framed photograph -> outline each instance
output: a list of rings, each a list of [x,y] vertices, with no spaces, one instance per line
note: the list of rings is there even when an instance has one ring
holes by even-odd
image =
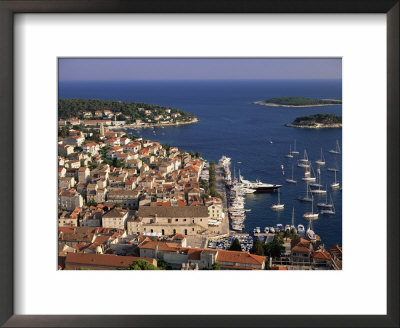
[[[293,1],[283,2],[184,3],[97,1],[82,3],[63,1],[0,1],[1,28],[2,144],[5,155],[2,160],[1,281],[1,324],[6,327],[27,326],[294,326],[345,326],[398,327],[398,247],[399,59],[399,1],[304,2]]]

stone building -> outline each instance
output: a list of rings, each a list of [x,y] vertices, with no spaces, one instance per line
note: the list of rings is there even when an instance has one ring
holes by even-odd
[[[128,216],[128,211],[117,208],[114,208],[109,212],[103,215],[102,220],[102,226],[105,228],[112,228],[125,229]]]
[[[72,188],[68,190],[60,190],[58,196],[58,204],[59,208],[72,211],[76,208],[81,208],[83,205],[83,200],[82,196],[74,189]]]
[[[162,235],[174,235],[177,233],[184,235],[195,235],[203,232],[208,229],[208,210],[206,206],[197,206],[193,207],[185,206],[144,206],[139,208],[137,219],[130,219],[127,224],[128,233],[132,234],[141,233],[158,233]]]
[[[108,201],[115,204],[116,203],[120,203],[123,207],[127,207],[131,209],[136,209],[138,206],[140,193],[138,191],[130,190],[112,190],[107,193],[107,201]]]

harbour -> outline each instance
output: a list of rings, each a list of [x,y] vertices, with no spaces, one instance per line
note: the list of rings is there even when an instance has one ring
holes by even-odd
[[[295,207],[295,225],[302,224],[307,229],[308,221],[303,218],[303,214],[311,210],[311,191],[307,200],[306,182],[301,179],[305,177],[305,168],[297,167],[298,159],[303,158],[305,148],[311,164],[310,172],[311,178],[317,179],[317,160],[321,159],[321,147],[327,164],[320,168],[322,179],[322,189],[328,189],[328,202],[333,202],[336,214],[332,215],[319,215],[319,219],[313,222],[315,231],[326,245],[333,245],[342,243],[342,166],[342,156],[333,154],[328,150],[336,150],[336,139],[342,149],[341,129],[289,129],[283,124],[293,121],[297,116],[325,112],[341,114],[341,105],[336,105],[293,109],[253,105],[251,101],[285,94],[300,94],[310,97],[336,98],[341,96],[341,82],[329,81],[234,81],[181,82],[177,81],[139,82],[129,82],[109,84],[97,82],[97,86],[81,84],[60,86],[60,97],[71,97],[134,100],[181,108],[195,114],[201,120],[195,124],[176,127],[171,126],[135,129],[128,130],[132,134],[177,146],[181,149],[199,151],[206,160],[218,162],[223,155],[231,158],[231,171],[235,167],[237,179],[239,174],[249,181],[259,180],[263,182],[280,185],[280,201],[285,205],[283,210],[275,211],[270,209],[271,205],[277,203],[278,194],[274,192],[245,194],[245,209],[252,210],[245,213],[244,228],[242,232],[252,235],[255,228],[275,227],[279,223],[284,226],[291,223],[292,208]],[[326,195],[313,193],[315,210],[318,203],[325,202]],[[329,185],[335,181],[334,171],[341,188],[333,190]],[[291,150],[300,154],[293,154],[293,158],[285,157]],[[286,179],[293,179],[298,183],[287,183]],[[297,197],[303,197],[304,201],[299,201]]]

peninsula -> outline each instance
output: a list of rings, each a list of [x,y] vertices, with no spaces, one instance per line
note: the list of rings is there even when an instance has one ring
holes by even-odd
[[[315,114],[313,115],[297,117],[292,123],[285,124],[285,126],[291,127],[304,128],[311,128],[315,129],[326,128],[342,128],[342,117],[334,114]]]
[[[314,107],[331,105],[335,105],[342,104],[342,99],[314,99],[303,97],[278,97],[276,98],[271,98],[266,100],[256,101],[255,100],[254,104],[273,107]]]
[[[166,107],[158,105],[135,102],[109,101],[94,99],[59,99],[58,104],[58,109],[59,125],[74,125],[93,126],[98,127],[102,125],[111,129],[116,128],[130,128],[151,127],[156,126],[189,124],[198,122],[198,118],[194,115],[178,109]]]

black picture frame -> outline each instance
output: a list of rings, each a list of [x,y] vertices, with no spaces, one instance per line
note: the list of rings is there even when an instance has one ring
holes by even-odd
[[[269,1],[249,0],[205,0],[199,1],[177,0],[94,0],[90,1],[78,0],[42,0],[36,1],[0,0],[0,108],[2,115],[0,122],[0,143],[4,156],[0,156],[0,201],[1,207],[0,236],[0,323],[5,327],[105,327],[198,327],[202,326],[217,327],[378,327],[399,327],[399,163],[399,7],[399,0],[273,0]],[[83,315],[79,316],[57,315],[14,315],[13,278],[13,206],[19,205],[14,203],[13,174],[13,122],[13,18],[15,13],[385,13],[387,18],[387,228],[387,315],[345,315],[278,316],[274,315],[237,316],[229,315],[205,316],[197,315],[167,316],[119,316]],[[366,267],[378,264],[369,263]]]

